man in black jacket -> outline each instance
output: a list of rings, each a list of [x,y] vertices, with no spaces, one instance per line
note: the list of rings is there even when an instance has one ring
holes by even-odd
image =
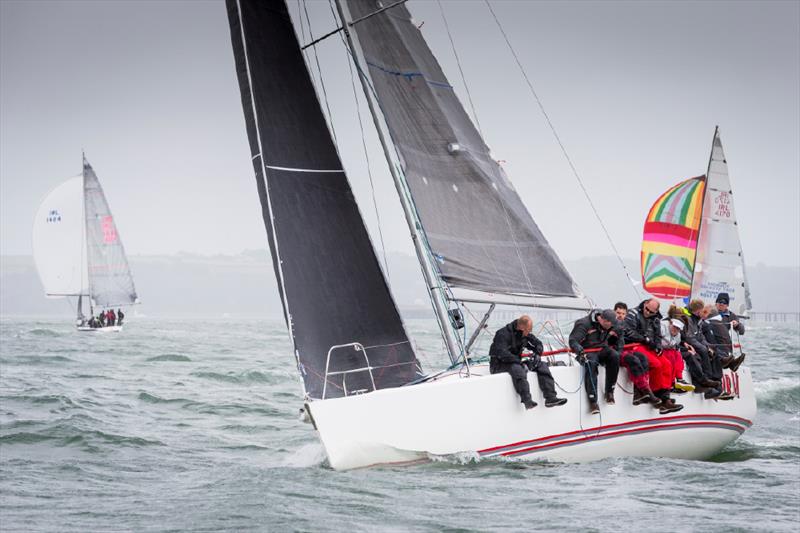
[[[703,301],[699,299],[694,299],[688,303],[687,309],[689,312],[687,319],[687,326],[684,332],[684,342],[693,348],[699,358],[702,368],[702,372],[705,379],[700,384],[705,387],[710,387],[714,388],[719,387],[719,382],[714,378],[715,370],[715,366],[720,366],[715,364],[714,359],[716,355],[714,351],[713,342],[713,336],[708,325],[703,319],[705,305]]]
[[[647,401],[660,410],[661,415],[682,410],[683,406],[676,403],[670,396],[674,374],[671,362],[665,357],[661,357],[661,323],[660,302],[655,298],[650,298],[641,302],[638,306],[630,310],[626,316],[623,326],[625,343],[636,343],[640,345],[622,355],[625,362],[626,357],[634,356],[640,360],[644,356],[648,368],[646,381],[631,372],[631,378],[634,384],[634,404],[643,401]]]
[[[614,391],[619,371],[620,355],[623,345],[623,333],[619,331],[615,312],[609,309],[603,310],[592,310],[589,315],[576,321],[569,337],[569,346],[572,352],[576,354],[576,359],[584,368],[584,382],[589,402],[589,408],[592,414],[599,414],[600,410],[598,405],[597,382],[598,364],[606,366],[605,393],[605,401],[612,406],[615,402]],[[589,353],[585,353],[585,349],[599,349]]]
[[[716,301],[716,313],[712,312],[707,320],[712,330],[714,338],[714,347],[720,354],[723,368],[729,368],[735,372],[746,357],[743,353],[738,357],[733,357],[733,344],[731,336],[731,331],[735,331],[739,336],[745,333],[744,325],[736,314],[729,310],[730,299],[728,293],[723,292],[718,294]]]
[[[537,404],[531,397],[530,388],[527,378],[528,369],[537,373],[539,385],[545,397],[545,407],[552,407],[565,404],[568,400],[556,397],[555,384],[547,364],[542,361],[540,357],[543,352],[543,344],[531,333],[533,326],[532,319],[525,314],[496,332],[490,350],[490,370],[492,374],[506,372],[511,375],[513,385],[526,409],[533,409]],[[533,352],[531,357],[523,360],[522,351],[527,348]]]

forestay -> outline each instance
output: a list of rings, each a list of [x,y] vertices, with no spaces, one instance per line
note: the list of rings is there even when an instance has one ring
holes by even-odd
[[[47,297],[59,297],[86,294],[88,289],[86,254],[84,243],[83,176],[76,176],[56,187],[44,198],[35,216],[32,237],[33,257]]]
[[[714,136],[708,171],[707,190],[703,206],[702,217],[692,291],[692,297],[713,303],[720,292],[728,292],[730,299],[730,308],[740,315],[752,308],[746,276],[744,261],[733,199],[733,193],[728,172],[728,167],[717,127]]]
[[[83,188],[85,207],[86,241],[86,251],[88,262],[89,292],[95,306],[108,307],[133,304],[137,302],[137,295],[126,255],[118,232],[103,191],[94,171],[85,158],[83,164]]]
[[[350,27],[357,46],[361,49],[376,97],[394,144],[437,268],[443,280],[451,286],[495,293],[552,296],[580,296],[578,289],[524,206],[513,186],[496,162],[466,113],[405,6],[398,5],[365,19]],[[372,0],[347,0],[341,3],[349,20],[355,20],[375,12],[389,4]]]
[[[331,138],[298,44],[285,2],[252,0],[226,1],[237,72],[262,211],[285,315],[306,393],[310,398],[331,397],[344,396],[344,391],[373,390],[369,371],[357,370],[366,366],[365,354],[350,347],[332,350],[327,388],[324,381],[328,352],[333,346],[357,342],[365,347],[377,389],[404,385],[417,377],[419,366],[382,273],[348,181]]]

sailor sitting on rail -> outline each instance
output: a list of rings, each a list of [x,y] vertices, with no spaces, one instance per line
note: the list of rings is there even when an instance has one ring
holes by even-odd
[[[538,405],[531,397],[530,388],[527,378],[527,369],[537,373],[539,386],[545,397],[545,403],[546,407],[560,406],[566,403],[567,399],[557,397],[553,378],[547,365],[539,358],[543,352],[543,343],[532,334],[533,322],[529,316],[523,315],[497,331],[490,348],[490,370],[492,374],[506,372],[511,375],[513,385],[526,409],[532,409]],[[526,348],[534,352],[530,358],[522,359],[522,351]]]
[[[621,331],[617,331],[618,325],[615,312],[609,309],[591,311],[589,315],[576,321],[569,337],[569,347],[576,355],[576,359],[584,368],[584,381],[589,403],[589,409],[592,414],[600,414],[598,403],[597,382],[598,365],[606,366],[605,390],[605,401],[610,405],[615,404],[614,391],[619,371],[620,357],[623,346],[623,335]]]
[[[681,354],[682,331],[685,329],[685,323],[682,317],[682,313],[677,306],[671,305],[668,312],[668,317],[661,321],[661,338],[662,356],[667,358],[671,364],[673,372],[672,376],[673,378],[672,391],[675,395],[693,391],[695,387],[688,383],[683,379],[683,375],[685,367],[685,363]]]
[[[637,375],[633,380],[635,390],[633,403],[637,403],[637,395],[647,397],[654,407],[659,409],[661,415],[682,410],[683,406],[677,403],[669,396],[673,385],[673,370],[672,365],[668,358],[663,356],[661,342],[661,325],[660,302],[654,297],[641,302],[637,307],[629,310],[624,323],[624,334],[626,342],[639,344],[622,355],[624,363],[627,355],[633,352],[638,359],[645,357],[649,368],[646,381]]]
[[[729,368],[735,372],[744,360],[746,355],[742,354],[737,357],[733,356],[733,344],[731,336],[731,330],[735,331],[738,335],[744,335],[744,326],[737,315],[729,310],[730,299],[728,293],[723,292],[718,295],[716,299],[716,309],[712,309],[707,319],[714,338],[714,347],[719,353],[721,358],[722,368]]]
[[[721,381],[715,378],[715,374],[721,375],[721,365],[716,364],[714,351],[704,332],[703,316],[705,305],[699,298],[691,301],[686,309],[686,325],[682,337],[684,348],[681,353],[689,369],[695,389],[695,393],[703,393],[706,399],[719,398],[721,394]]]

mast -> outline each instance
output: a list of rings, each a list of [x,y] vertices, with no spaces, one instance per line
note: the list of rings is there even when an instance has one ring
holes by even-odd
[[[462,351],[454,337],[450,325],[449,311],[445,302],[443,280],[433,272],[433,268],[427,258],[427,251],[420,235],[421,226],[415,214],[411,199],[406,192],[406,185],[394,163],[389,145],[385,136],[379,115],[374,105],[366,78],[367,74],[360,65],[357,54],[357,48],[349,28],[351,24],[346,16],[341,0],[336,0],[337,9],[348,44],[375,126],[395,186],[399,196],[405,218],[410,232],[416,255],[422,271],[423,275],[446,346],[450,360],[454,363],[462,356]]]
[[[712,146],[710,151],[703,193],[703,197],[701,203],[700,219],[697,231],[697,235],[694,258],[692,266],[692,276],[690,284],[690,294],[689,299],[691,299],[693,294],[695,293],[694,284],[698,252],[697,251],[700,245],[700,236],[702,232],[703,220],[703,216],[705,208],[705,201],[708,194],[709,186],[709,177],[713,158],[714,146],[714,141],[716,140],[719,127],[717,124],[712,139]]]
[[[87,234],[88,230],[88,222],[86,214],[85,189],[85,170],[87,161],[85,156],[85,152],[82,148],[81,179],[81,210],[83,221],[83,230],[81,233],[81,288],[79,298],[78,307],[79,319],[81,314],[82,295],[85,290],[89,299],[90,309],[93,317],[93,309],[92,298],[89,279],[88,264]],[[84,278],[83,274],[84,268],[86,271],[86,280],[90,287],[83,287],[83,282]]]

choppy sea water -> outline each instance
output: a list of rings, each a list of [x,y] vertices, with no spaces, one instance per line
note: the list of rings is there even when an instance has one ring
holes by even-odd
[[[795,531],[800,525],[800,327],[796,324],[750,324],[744,341],[756,387],[759,410],[754,426],[711,461],[634,458],[612,459],[585,464],[530,463],[513,460],[456,457],[403,467],[380,467],[344,472],[331,471],[311,426],[298,420],[301,392],[284,323],[259,320],[130,320],[121,334],[78,334],[67,320],[1,318],[0,323],[0,531],[273,531],[610,530]],[[440,346],[434,322],[413,319],[406,323],[430,369],[439,363]]]

